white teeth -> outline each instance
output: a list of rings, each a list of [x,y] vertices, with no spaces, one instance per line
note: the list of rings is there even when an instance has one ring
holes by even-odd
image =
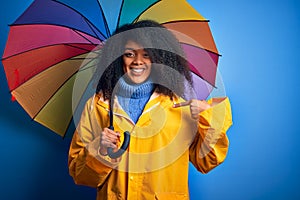
[[[132,68],[131,70],[137,73],[142,73],[140,72],[144,71],[144,69],[140,69]]]

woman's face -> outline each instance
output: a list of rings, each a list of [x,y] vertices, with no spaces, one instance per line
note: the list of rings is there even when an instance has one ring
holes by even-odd
[[[147,52],[140,45],[135,42],[129,40],[125,46],[125,48],[123,56],[123,63],[124,63],[123,67],[124,71],[127,75],[127,76],[132,82],[136,84],[143,83],[149,76],[151,72],[151,61],[149,56]]]

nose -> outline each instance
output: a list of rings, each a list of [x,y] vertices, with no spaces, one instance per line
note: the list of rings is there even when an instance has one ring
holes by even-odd
[[[143,65],[144,64],[143,55],[139,53],[137,54],[136,55],[134,59],[133,62],[135,65]]]

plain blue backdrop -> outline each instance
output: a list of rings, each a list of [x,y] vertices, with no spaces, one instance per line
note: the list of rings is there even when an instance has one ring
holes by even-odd
[[[233,200],[272,199],[300,199],[299,147],[300,133],[298,114],[300,110],[298,101],[300,80],[300,63],[299,59],[300,47],[300,0],[257,0],[247,1],[230,0],[224,1],[218,0],[210,1],[188,0],[204,17],[210,20],[210,25],[218,48],[221,54],[219,67],[226,89],[226,94],[231,98],[234,124],[228,132],[230,147],[228,156],[224,163],[214,170],[205,175],[196,172],[194,168],[190,167],[190,191],[192,200],[210,200],[229,199]],[[63,139],[30,119],[17,102],[11,102],[5,75],[1,64],[0,71],[0,134],[0,199],[20,200],[53,199],[95,199],[95,190],[87,187],[75,185],[68,173],[67,162],[67,156],[70,139]],[[9,0],[1,3],[0,12],[0,47],[2,56],[9,29],[8,24],[12,23],[25,9],[33,1],[27,0]]]

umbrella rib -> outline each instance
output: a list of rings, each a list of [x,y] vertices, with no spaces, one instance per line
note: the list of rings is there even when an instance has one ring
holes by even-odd
[[[117,23],[117,27],[114,28],[117,28],[119,26],[121,15],[123,9],[124,1],[125,0],[122,0],[122,3],[120,9],[118,18]]]
[[[204,79],[202,75],[199,75],[192,71],[190,72],[195,75],[196,76],[197,76],[203,80],[214,88],[218,89],[217,88],[215,85],[216,84],[211,84],[208,80]],[[193,82],[193,84],[194,84],[194,83]]]
[[[67,127],[62,137],[62,139],[65,139],[65,137],[67,133],[68,130],[70,129],[71,123],[73,119],[73,118],[72,116],[67,125]]]
[[[80,99],[75,107],[73,111],[75,111],[72,113],[76,113],[78,111],[81,100],[82,102],[83,96],[82,94],[82,97],[81,95]],[[71,119],[69,122],[67,127],[69,127],[65,130],[67,131],[69,128],[73,119],[74,119],[73,115]],[[84,90],[83,94],[84,94],[85,94],[88,88],[90,83],[88,84],[87,85]],[[85,69],[84,70],[88,69],[94,66],[91,66]]]
[[[68,46],[82,50],[84,50],[88,52],[91,50],[81,47],[75,46],[71,44],[65,44],[63,45]],[[77,43],[80,44],[82,43]],[[74,44],[76,44],[75,42]]]
[[[67,134],[68,130],[69,130],[72,123],[71,123],[73,120],[73,116],[72,116],[67,125],[67,127],[65,131],[63,137],[62,135],[62,139],[65,139],[65,137]],[[76,130],[76,127],[75,128]]]
[[[104,38],[105,38],[99,29],[90,21],[83,15],[78,11],[75,9],[71,7],[64,3],[54,0],[54,2],[58,3],[67,7],[77,13],[82,17],[88,22],[89,27],[91,27],[91,24],[97,31],[98,29],[99,34],[100,32]],[[97,35],[98,39],[100,39],[98,35],[95,33],[93,29],[91,30]]]
[[[150,8],[158,3],[162,1],[163,0],[159,0],[155,2],[150,5],[145,9],[143,9],[145,10],[141,12],[133,21],[133,22],[137,21],[142,14]]]
[[[62,83],[60,87],[57,88],[57,90],[55,90],[51,96],[44,104],[35,115],[35,116],[32,117],[33,121],[43,109],[49,102],[52,98],[53,97],[54,97],[57,92],[58,91],[62,88],[64,84],[70,80],[73,76],[77,74],[79,70],[78,70],[74,73],[67,79]],[[89,66],[88,68],[87,68],[83,70],[80,71],[83,71],[90,68]],[[87,64],[91,62],[92,62],[93,59],[90,60],[92,61],[87,62]]]
[[[94,43],[86,37],[80,33],[81,32],[75,29],[72,29],[73,31],[87,41],[91,44],[97,44],[95,43]]]
[[[162,25],[167,24],[179,22],[210,22],[210,20],[206,19],[200,20],[202,19],[189,19],[191,20],[187,19],[183,19],[185,20],[178,20],[170,21],[163,23],[162,24]]]
[[[223,56],[221,54],[217,53],[205,48],[202,48],[202,47],[187,43],[181,42],[179,43],[183,44],[197,48],[201,49],[214,54],[219,56]]]
[[[99,1],[97,1],[102,14],[102,16],[104,20],[105,29],[108,36],[109,38],[111,35],[107,22],[106,18],[104,14],[104,10],[103,10],[102,6],[101,6]]]
[[[57,44],[53,44],[40,47],[33,48],[29,50],[24,51],[10,56],[2,58],[1,60],[3,61],[10,58],[20,55],[24,53],[28,53],[28,52],[44,48],[49,47],[60,45],[64,45],[69,46],[83,50],[90,51],[89,49],[80,48],[76,46],[73,46],[67,43],[59,43]],[[87,44],[85,43],[72,43],[75,44]]]
[[[101,40],[97,33],[96,33],[92,27],[92,24],[91,23],[87,23],[89,27],[90,27],[92,31],[97,37],[97,39]],[[105,38],[106,38],[102,33],[98,30],[102,37]],[[87,19],[85,19],[86,20],[87,22]],[[89,22],[90,21],[88,21],[88,22]],[[88,35],[89,35],[89,34],[88,33]]]
[[[183,44],[188,45],[193,47],[202,49],[209,52],[214,54],[218,56],[222,56],[218,54],[209,50],[193,45],[184,43],[180,43]],[[202,79],[215,88],[216,88],[215,84],[211,84],[208,80],[204,79],[201,75],[199,75],[201,79]]]

